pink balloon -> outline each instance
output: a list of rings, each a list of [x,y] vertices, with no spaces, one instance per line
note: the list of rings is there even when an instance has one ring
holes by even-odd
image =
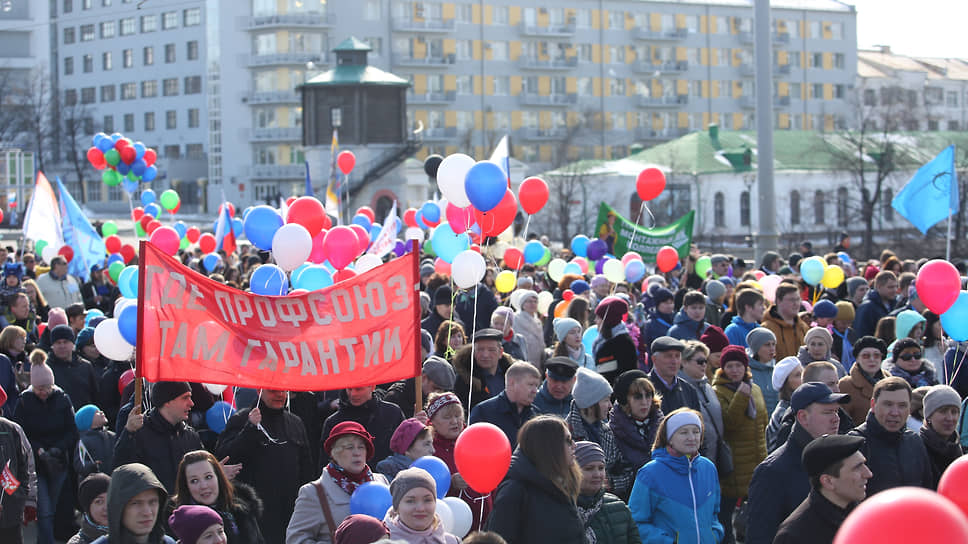
[[[448,202],[445,212],[447,219],[455,233],[465,232],[473,224],[474,220],[473,207],[460,208]]]
[[[310,257],[310,261],[316,264],[321,264],[326,260],[327,256],[325,248],[325,237],[328,231],[325,228],[313,237],[313,242]]]
[[[755,277],[756,275],[757,280],[761,280],[766,274],[764,271],[760,270],[756,270],[754,273]]]
[[[450,275],[452,270],[451,268],[451,264],[438,257],[435,259],[434,264],[435,272],[444,275]]]
[[[175,229],[169,226],[162,226],[154,229],[150,237],[150,242],[168,255],[175,255],[179,249],[180,241],[180,237]]]
[[[356,277],[357,273],[353,270],[349,269],[342,269],[337,271],[333,278],[335,283],[336,283]]]
[[[642,261],[642,257],[637,253],[633,252],[627,252],[621,259],[623,267],[633,260]]]
[[[349,226],[355,233],[358,239],[358,251],[355,256],[357,256],[365,252],[369,245],[369,234],[365,228],[357,224],[353,224]]]
[[[326,255],[331,264],[340,271],[353,261],[358,254],[359,244],[359,240],[356,234],[352,228],[344,226],[338,226],[331,229],[326,233],[323,244]]]
[[[589,269],[588,261],[584,258],[579,256],[572,259],[571,263],[572,262],[576,263],[582,270],[583,274],[587,274]]]

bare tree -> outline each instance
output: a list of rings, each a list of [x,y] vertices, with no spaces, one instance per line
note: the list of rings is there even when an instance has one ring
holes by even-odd
[[[79,183],[80,197],[82,204],[87,202],[87,181],[85,176],[91,169],[86,157],[86,150],[89,146],[90,139],[96,131],[92,118],[92,114],[89,107],[76,100],[73,104],[63,104],[59,109],[60,116],[63,121],[63,126],[58,135],[58,140],[68,162],[73,169]]]
[[[51,81],[50,74],[45,68],[39,67],[32,71],[28,79],[24,82],[22,95],[19,99],[20,104],[19,129],[24,133],[35,153],[38,169],[45,170],[45,159],[49,157],[52,141],[56,132],[56,117],[57,97]],[[65,106],[78,99],[74,95],[72,100],[65,99]]]
[[[10,142],[17,136],[21,129],[24,91],[18,81],[13,70],[0,69],[0,142]]]

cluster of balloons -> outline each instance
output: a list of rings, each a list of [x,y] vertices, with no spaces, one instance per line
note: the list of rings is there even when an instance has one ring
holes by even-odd
[[[64,257],[69,264],[73,258],[74,254],[73,249],[69,246],[66,245],[57,247],[55,246],[51,246],[46,240],[36,240],[34,247],[35,254],[40,255],[44,261],[49,262],[55,257],[59,255]]]
[[[835,289],[841,285],[845,279],[845,275],[843,269],[838,265],[828,265],[826,261],[820,256],[813,256],[799,262],[799,267],[801,276],[808,285],[815,286],[819,284],[826,288]]]
[[[961,290],[961,278],[957,269],[948,261],[937,259],[925,263],[920,269],[914,283],[918,296],[928,309],[941,316],[941,323],[944,330],[951,338],[959,342],[968,340],[968,291]]]
[[[608,280],[614,283],[618,283],[622,281],[635,282],[642,280],[646,274],[646,267],[640,254],[632,251],[626,252],[620,260],[615,256],[607,253],[607,246],[604,241],[596,239],[591,241],[587,236],[579,234],[572,239],[570,247],[575,256],[569,263],[559,258],[551,260],[548,264],[548,273],[553,280],[558,281],[565,274],[586,274],[591,267],[589,260],[594,262],[594,269],[596,273],[605,275]],[[658,257],[658,267],[664,271],[672,270],[678,262],[678,252],[670,246],[665,246],[660,251]],[[667,270],[662,269],[669,257],[669,250],[671,250],[672,264]]]
[[[87,151],[86,156],[91,165],[98,170],[103,170],[102,181],[109,186],[116,186],[125,181],[125,188],[129,193],[133,192],[141,181],[149,182],[155,179],[158,172],[155,163],[157,156],[157,152],[139,141],[135,142],[116,132],[110,135],[100,132],[93,137],[92,146]]]

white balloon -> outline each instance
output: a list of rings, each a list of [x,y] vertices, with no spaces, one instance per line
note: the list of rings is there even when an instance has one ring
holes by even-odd
[[[607,280],[613,283],[621,283],[625,278],[624,265],[617,259],[608,259],[603,265],[603,274]]]
[[[362,274],[379,266],[383,263],[381,259],[375,255],[369,254],[364,254],[358,258],[355,265],[355,269],[358,274]]]
[[[459,153],[448,155],[440,164],[437,173],[437,183],[442,195],[451,203],[458,207],[465,208],[471,205],[464,188],[466,174],[476,162],[472,157]]]
[[[55,247],[51,245],[46,245],[43,249],[41,254],[42,258],[45,262],[49,264],[53,258],[58,255],[59,247]]]
[[[564,268],[567,263],[563,259],[559,258],[555,258],[548,263],[547,270],[549,276],[553,281],[557,282],[561,279],[564,274]]]
[[[226,385],[213,384],[209,384],[205,383],[204,386],[209,392],[216,396],[220,395],[227,389]]]
[[[109,359],[119,361],[127,361],[133,357],[135,348],[123,338],[118,327],[118,320],[114,318],[102,320],[95,329],[94,338],[95,344],[99,352]]]
[[[405,232],[405,238],[407,241],[414,240],[423,241],[424,237],[424,232],[420,228],[416,227],[408,227]]]
[[[307,261],[312,250],[312,238],[306,228],[296,223],[290,223],[279,228],[273,237],[272,244],[272,253],[277,265],[287,272],[295,269]]]
[[[454,517],[450,507],[447,503],[440,499],[436,499],[436,513],[440,520],[445,532],[453,534],[454,521]]]
[[[115,302],[113,315],[120,315],[121,311],[126,307],[133,304],[136,305],[137,303],[137,299],[120,297]]]
[[[452,276],[455,282],[460,288],[464,289],[472,287],[480,282],[483,278],[486,271],[486,264],[483,257],[473,250],[466,250],[457,254],[454,258],[451,264]]]
[[[469,533],[473,523],[473,515],[469,505],[457,497],[446,497],[442,500],[450,507],[453,518],[453,526],[450,532],[461,539]]]
[[[538,294],[538,311],[543,315],[547,315],[550,305],[553,301],[554,297],[552,293],[548,291],[543,291]]]

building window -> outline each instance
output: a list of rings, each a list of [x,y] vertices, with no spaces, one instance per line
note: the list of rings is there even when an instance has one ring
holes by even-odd
[[[949,131],[958,131],[959,129],[959,122],[956,120],[949,120],[947,126]]]
[[[115,37],[116,29],[115,23],[113,20],[111,21],[100,22],[100,34],[102,39],[111,38]]]
[[[82,0],[82,9],[87,10],[91,9],[92,8],[93,0]]]
[[[143,15],[141,18],[141,32],[144,33],[153,32],[157,30],[157,15]]]
[[[81,104],[93,104],[96,100],[96,91],[95,87],[86,87],[81,89]]]
[[[80,30],[80,42],[93,41],[95,38],[95,25],[91,24],[81,25]]]
[[[65,104],[69,106],[74,106],[77,102],[77,91],[74,89],[66,89],[64,96]]]
[[[155,130],[155,116],[154,112],[144,112],[144,130],[149,132]]]
[[[112,53],[110,51],[102,53],[102,69],[106,71],[111,70],[113,66],[112,57]]]
[[[750,196],[749,191],[743,191],[740,196],[740,218],[741,226],[750,226],[751,209]]]
[[[199,119],[200,119],[199,112],[199,108],[190,108],[188,111],[188,128],[198,128],[200,124]]]
[[[134,123],[134,114],[129,113],[124,115],[124,132],[132,132],[135,130]]]
[[[82,60],[83,62],[82,69],[84,73],[89,73],[93,72],[93,59],[92,55],[83,55]]]
[[[725,227],[725,200],[723,192],[717,192],[714,197],[714,226],[718,228]]]
[[[149,80],[147,81],[142,81],[141,86],[141,98],[152,98],[157,96],[158,87],[156,80]]]
[[[153,46],[146,46],[143,50],[143,65],[148,66],[154,64]]]
[[[162,29],[165,30],[176,28],[178,23],[178,13],[174,11],[169,12],[162,13]]]
[[[811,98],[819,100],[824,98],[823,93],[823,83],[816,83],[811,85]]]
[[[876,106],[876,91],[872,89],[865,89],[863,93],[863,101],[865,106]]]
[[[87,201],[100,201],[102,197],[102,183],[92,182],[88,182],[86,187],[87,191]]]
[[[825,223],[825,203],[823,191],[817,190],[814,195],[814,224],[821,224]]]
[[[102,123],[102,130],[107,133],[111,133],[114,132],[114,119],[113,115],[104,115]]]
[[[203,145],[199,143],[194,144],[186,144],[186,157],[190,159],[200,159],[204,158]]]
[[[201,76],[188,76],[184,78],[184,94],[201,94]]]
[[[791,225],[800,225],[800,195],[798,191],[792,191],[790,197],[790,219]]]
[[[885,189],[882,197],[883,201],[882,203],[883,207],[883,216],[884,220],[890,222],[894,221],[894,209],[892,205],[893,196],[893,190],[889,188]]]
[[[834,67],[837,69],[845,69],[845,55],[842,53],[834,53]]]
[[[169,78],[164,80],[163,81],[163,92],[164,96],[174,96],[178,95],[178,78]]]
[[[169,130],[177,128],[177,112],[174,110],[166,110],[166,129],[170,129]]]
[[[73,57],[64,57],[64,75],[72,75],[74,71],[74,66]]]
[[[945,95],[946,97],[945,102],[947,107],[958,107],[958,97],[959,93],[956,91],[947,91]]]
[[[64,44],[73,44],[75,41],[75,31],[74,27],[68,27],[64,28],[63,35],[63,40]]]
[[[65,14],[73,12],[72,11],[73,4],[72,0],[63,0],[63,8],[62,12]]]
[[[112,83],[111,85],[105,85],[101,86],[100,90],[101,98],[101,102],[113,102],[115,99],[115,87]]]
[[[123,64],[123,68],[133,68],[133,49],[124,49],[122,53],[123,58],[122,60]]]
[[[837,189],[837,222],[839,226],[847,226],[848,222],[848,191],[846,187],[842,187]]]
[[[175,44],[165,44],[165,63],[174,63],[176,60],[176,55]]]
[[[193,8],[185,9],[183,13],[184,23],[183,21],[183,26],[187,27],[190,26],[196,26],[200,25],[201,19],[200,8]]]
[[[134,17],[127,18],[121,19],[120,24],[120,32],[119,32],[121,36],[132,35],[135,33],[136,27],[136,22]]]
[[[127,83],[121,83],[121,100],[129,100],[137,98],[137,85],[133,82]],[[129,131],[134,130],[127,128],[124,130]]]
[[[187,49],[186,54],[187,60],[197,60],[199,56],[198,40],[187,41]]]

